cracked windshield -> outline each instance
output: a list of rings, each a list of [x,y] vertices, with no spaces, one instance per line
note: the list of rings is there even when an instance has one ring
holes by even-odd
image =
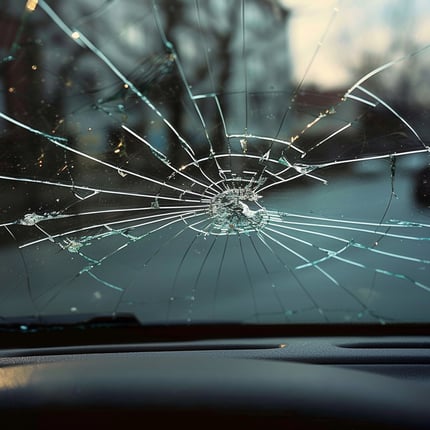
[[[269,323],[367,323],[429,322],[430,303],[430,126],[430,4],[426,1],[329,1],[77,0],[70,2],[47,0],[0,0],[0,224],[1,261],[0,318],[63,316],[81,317],[132,313],[144,324],[218,322]]]

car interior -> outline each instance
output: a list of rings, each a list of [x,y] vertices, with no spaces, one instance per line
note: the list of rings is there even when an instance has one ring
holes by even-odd
[[[430,3],[424,0],[72,0],[0,0],[0,426],[5,429],[148,428],[255,428],[430,429]]]

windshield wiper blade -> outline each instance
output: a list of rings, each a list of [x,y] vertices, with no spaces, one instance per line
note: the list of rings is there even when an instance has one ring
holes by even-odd
[[[0,332],[17,332],[54,331],[72,328],[80,329],[104,327],[140,327],[141,325],[135,315],[130,313],[120,313],[118,314],[99,315],[89,314],[61,315],[39,316],[32,316],[0,318]]]
[[[35,348],[82,345],[96,345],[118,343],[140,342],[145,340],[144,328],[133,314],[121,313],[122,314],[101,315],[97,316],[91,315],[73,315],[39,316],[0,318],[0,349],[17,348]]]
[[[247,339],[250,335],[250,331],[245,328],[253,330],[252,326],[235,322],[224,322],[220,321],[215,323],[185,324],[171,322],[148,324],[142,325],[134,314],[128,313],[81,316],[70,315],[17,318],[4,318],[0,320],[0,355],[9,354],[5,350],[16,349],[25,350],[25,355],[41,353],[65,354],[74,351],[95,352],[117,350],[125,351],[143,348],[150,344],[162,344],[169,345],[205,341],[224,339]],[[244,331],[248,331],[248,337]]]

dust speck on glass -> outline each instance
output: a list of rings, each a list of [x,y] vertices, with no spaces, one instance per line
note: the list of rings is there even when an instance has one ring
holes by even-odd
[[[400,1],[178,0],[77,0],[70,2],[47,0],[0,0],[0,228],[1,253],[0,317],[132,313],[143,323],[236,321],[252,323],[421,322],[430,320],[430,124],[430,4],[423,0]]]

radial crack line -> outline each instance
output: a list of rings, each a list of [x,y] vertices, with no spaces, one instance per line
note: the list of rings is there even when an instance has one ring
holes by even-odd
[[[368,247],[360,243],[354,242],[352,242],[351,246],[368,251],[379,254],[398,259],[424,264],[430,264],[430,260],[422,259],[399,254],[381,250],[373,247]]]
[[[278,224],[275,222],[271,221],[270,215],[267,224],[272,226],[281,228],[289,230],[296,231],[304,233],[308,233],[308,234],[320,236],[325,238],[332,239],[343,242],[344,243],[350,243],[350,240],[331,235],[325,233],[317,232],[311,230],[296,228]],[[312,246],[314,245],[308,242],[304,241],[302,242]]]
[[[99,266],[112,257],[120,252],[131,244],[148,236],[154,233],[172,225],[185,219],[193,218],[198,215],[188,215],[190,216],[180,218],[172,221],[154,229],[147,233],[132,241],[129,241],[100,259],[93,264],[91,264],[82,269],[81,269],[80,273],[90,273],[95,267]],[[188,224],[184,229],[174,235],[169,241],[169,242],[184,232],[188,228]],[[154,255],[149,259],[144,263],[147,264]],[[196,224],[203,221],[199,221],[194,224]]]
[[[85,212],[81,212],[69,214],[63,214],[54,215],[47,219],[42,216],[40,222],[47,221],[59,218],[67,218],[83,216],[88,216],[104,214],[121,213],[133,212],[146,211],[153,211],[156,209],[153,206],[149,207],[126,208],[122,209],[112,209],[100,210]],[[207,208],[209,205],[197,205],[193,206],[189,205],[184,205],[182,206],[157,206],[156,210],[161,210],[184,209],[200,209]],[[11,223],[14,224],[14,222]]]
[[[283,260],[273,249],[261,235],[259,232],[257,235],[259,239],[263,244],[274,256],[280,263],[291,275],[295,280],[301,289],[319,312],[324,318],[328,323],[328,319],[325,314],[322,308],[318,304],[313,297],[299,279],[296,274]],[[272,239],[269,235],[268,237]]]
[[[377,104],[369,101],[360,97],[350,94],[346,95],[348,96],[344,96],[347,98],[358,101],[364,104],[366,104],[374,108],[378,105]]]
[[[104,161],[90,155],[86,153],[62,144],[58,142],[52,142],[55,144],[65,150],[79,155],[83,157],[110,168],[116,171],[120,170],[125,173],[130,175],[147,181],[159,185],[178,191],[182,193],[187,193],[203,197],[201,193],[194,192],[189,190],[184,190],[184,189],[167,184],[166,183],[126,169],[120,168],[120,167]]]
[[[424,290],[430,292],[430,287],[422,283],[415,280],[409,276],[404,274],[388,271],[386,270],[369,267],[361,263],[349,260],[338,256],[334,256],[333,258],[354,266],[364,269],[368,270],[372,270],[376,273],[382,274],[388,276],[394,277],[399,279],[406,280]]]
[[[275,226],[281,228],[306,233],[311,235],[315,235],[339,241],[345,243],[347,243],[347,247],[343,248],[344,251],[348,247],[354,247],[368,251],[395,258],[410,261],[416,262],[424,264],[430,264],[430,260],[421,259],[413,257],[409,257],[404,255],[393,253],[366,246],[353,240],[348,240],[336,236],[330,235],[323,233],[310,230],[303,229],[290,227],[284,225],[280,225],[270,221],[270,216],[267,225]],[[317,246],[309,242],[301,240],[292,236],[287,235],[290,239],[297,240],[309,246],[314,247],[324,252],[332,253],[333,251],[323,248]],[[308,265],[296,267],[296,269],[304,267],[308,267]],[[336,252],[335,255],[337,255],[341,252]],[[269,228],[265,227],[269,230],[274,231]],[[323,261],[327,258],[325,258],[320,261]]]
[[[63,31],[77,43],[85,46],[107,65],[109,69],[141,99],[168,127],[176,136],[189,156],[193,159],[195,154],[193,149],[173,126],[152,103],[148,98],[141,93],[138,89],[111,61],[108,57],[104,54],[80,31],[73,31],[68,27],[64,23],[61,19],[50,7],[44,0],[40,0],[40,6]],[[58,24],[62,22],[62,26]]]
[[[340,8],[334,7],[330,18],[328,22],[324,32],[318,43],[316,48],[312,55],[300,80],[294,91],[289,107],[285,111],[283,115],[277,132],[275,137],[278,137],[286,120],[291,109],[292,104],[295,102],[297,95],[299,91],[302,87],[305,80],[319,52],[324,43],[326,37],[339,11]]]
[[[216,184],[212,181],[208,184],[203,183],[192,177],[184,173],[182,170],[175,168],[167,158],[164,153],[163,153],[157,149],[152,145],[145,139],[127,126],[123,124],[121,127],[138,140],[148,146],[151,150],[160,155],[160,157],[157,157],[161,162],[167,166],[176,173],[184,177],[194,183],[198,184],[207,190],[210,184]],[[203,197],[206,194],[202,194]]]
[[[363,225],[381,227],[406,228],[430,228],[430,224],[415,223],[405,222],[407,221],[394,220],[395,223],[381,223],[361,221],[354,221],[350,220],[329,218],[313,216],[294,213],[286,212],[281,213],[277,211],[268,211],[274,216],[279,216],[281,220],[284,217],[292,217],[304,219],[308,219],[322,221],[338,223],[347,224]]]
[[[344,96],[347,97],[351,93],[358,87],[370,78],[393,66],[406,60],[430,48],[430,43],[417,50],[413,52],[399,58],[395,60],[390,61],[372,70],[361,78],[352,86],[348,89]]]
[[[364,229],[360,228],[356,228],[345,226],[340,226],[323,224],[307,223],[306,226],[312,227],[316,227],[332,229],[346,230],[351,231],[368,233],[377,236],[391,237],[395,238],[411,240],[422,241],[429,241],[430,239],[429,237],[417,237],[411,236],[401,235],[390,233],[376,232],[373,230]],[[303,223],[291,221],[286,221],[282,220],[281,222],[284,224],[293,225],[303,225]],[[298,229],[294,229],[303,232],[312,232],[306,230]],[[283,225],[279,227],[290,228],[284,225]]]
[[[276,186],[280,184],[289,182],[303,176],[308,177],[321,182],[325,184],[327,184],[327,180],[308,173],[302,172],[303,173],[299,173],[296,175],[291,177],[276,181],[261,188],[259,188],[255,189],[259,192],[262,192],[272,187]]]
[[[300,270],[306,268],[317,265],[330,259],[342,253],[347,250],[350,246],[352,244],[347,244],[342,248],[336,251],[326,250],[324,251],[327,251],[327,255],[317,260],[312,261],[306,264],[301,265],[295,267],[296,270]],[[319,248],[317,249],[323,250],[323,248]]]
[[[90,271],[88,271],[84,273],[86,273],[94,279],[102,284],[107,287],[121,292],[125,290],[124,289],[106,281],[102,279]]]
[[[8,116],[0,112],[0,117],[16,125],[34,133],[42,136],[46,138],[50,141],[55,145],[65,150],[76,154],[100,164],[110,168],[116,171],[120,170],[125,173],[135,177],[173,189],[182,193],[184,192],[202,197],[205,195],[195,192],[189,190],[185,190],[137,173],[126,169],[121,168],[112,164],[99,159],[88,154],[61,143],[61,141],[67,141],[67,139],[49,135],[34,129],[24,124],[19,122]]]
[[[102,257],[101,259],[97,260],[93,263],[88,265],[82,269],[79,273],[80,274],[84,273],[88,273],[96,267],[99,266],[112,257],[133,243],[156,232],[168,227],[176,223],[181,221],[182,219],[186,219],[195,217],[198,215],[190,215],[186,217],[180,217],[177,219],[175,219],[140,236],[140,237],[125,243],[111,252]]]
[[[303,158],[307,155],[312,151],[320,146],[335,136],[346,130],[353,125],[352,124],[351,121],[344,126],[332,133],[328,136],[323,139],[313,146],[307,151],[303,154],[302,154],[301,158]]]
[[[296,252],[281,242],[269,235],[263,231],[260,232],[269,238],[280,246],[285,249],[289,252],[295,255],[307,263],[310,263],[312,267],[316,269],[322,273],[326,277],[337,286],[340,286],[339,282],[334,278],[326,271],[316,264],[312,264],[310,260],[299,253]],[[288,235],[269,228],[266,228],[269,230],[288,238],[296,240],[301,242],[301,240]],[[304,241],[302,241],[306,244],[310,244]],[[320,250],[322,249],[316,247]]]
[[[288,267],[278,255],[263,238],[259,236],[260,239],[263,243],[272,253],[288,270],[296,280],[303,291],[307,294],[310,299],[319,310],[322,315],[324,315],[325,319],[328,321],[324,314],[324,311],[320,308],[316,302],[304,286],[299,280],[291,268]],[[366,310],[366,305],[350,291],[342,285],[337,282],[333,277],[323,270],[317,265],[313,265],[313,267],[320,271],[325,276],[337,286],[340,288],[357,302]],[[275,239],[268,236],[273,240]],[[276,243],[280,244],[277,240]]]
[[[308,263],[311,261],[302,255],[296,252],[281,242],[265,232],[262,229],[260,233],[264,235],[281,247],[285,249],[289,252],[296,256],[300,259]],[[313,265],[312,267],[319,271],[333,283],[337,286],[340,286],[338,281],[323,269],[317,265]]]
[[[33,128],[1,112],[0,113],[0,118],[2,118],[7,121],[24,129],[38,135],[54,141],[58,142],[62,141],[67,142],[67,138],[59,137],[45,133],[39,130]]]
[[[181,63],[177,52],[173,44],[169,41],[168,41],[160,20],[157,7],[155,1],[153,1],[154,14],[158,30],[165,45],[172,53],[184,87],[193,106],[197,114],[204,131],[205,136],[208,143],[211,156],[215,154],[212,142],[208,132],[206,123],[202,114],[193,96],[192,92]],[[222,177],[222,170],[219,164],[217,159],[214,159],[219,173],[220,177]],[[203,175],[209,180],[212,181],[206,173],[207,172],[202,171]]]
[[[389,110],[392,113],[402,122],[406,125],[417,138],[419,141],[425,148],[430,149],[422,140],[421,138],[412,126],[396,111],[384,101],[373,93],[360,86],[357,86],[357,88],[366,94],[373,98],[379,103]]]
[[[168,41],[165,33],[162,27],[159,17],[158,13],[158,9],[155,5],[155,2],[153,2],[157,27],[162,37],[163,42],[168,49],[173,53],[173,57],[175,61],[177,67],[183,84],[186,91],[190,99],[203,127],[205,134],[207,140],[210,148],[210,152],[214,153],[213,146],[211,140],[207,131],[207,127],[202,114],[199,108],[195,102],[194,98],[187,80],[177,52],[172,42]]]
[[[290,230],[306,233],[311,235],[315,235],[339,241],[348,244],[343,250],[344,250],[348,247],[354,247],[359,249],[363,249],[367,251],[390,257],[425,264],[430,264],[430,260],[421,259],[413,257],[409,257],[404,255],[393,253],[366,246],[353,240],[349,240],[335,236],[309,230],[285,226],[286,225],[280,225],[270,221],[270,216],[267,225],[273,226]],[[324,248],[322,248],[315,245],[306,241],[303,241],[288,235],[288,237],[294,240],[298,240],[303,243],[309,246],[315,247],[321,251],[330,253],[335,252]],[[309,266],[307,265],[296,267],[297,269]],[[337,251],[336,250],[335,255],[337,255],[341,252]],[[325,258],[320,260],[323,261],[328,258]]]
[[[171,197],[159,195],[138,193],[121,191],[101,189],[91,187],[75,185],[54,182],[35,179],[29,178],[23,178],[0,175],[0,179],[12,181],[35,183],[65,188],[73,190],[75,189],[85,191],[89,191],[97,193],[111,194],[116,195],[129,196],[164,200],[185,202],[192,203],[202,203],[201,200],[184,199],[179,197]],[[179,188],[178,189],[183,194],[184,190]]]
[[[289,239],[303,244],[312,248],[317,249],[327,255],[333,253],[334,251],[323,248],[320,247],[312,243],[307,241],[287,234],[271,228],[266,226],[265,229],[273,232]],[[345,240],[341,240],[347,243],[343,250],[347,249],[349,246],[349,242]],[[308,263],[312,264],[311,260],[306,259]]]
[[[53,235],[30,242],[19,246],[19,248],[23,248],[31,246],[45,241],[50,238],[55,239],[61,237],[73,235],[85,231],[103,227],[107,229],[109,225],[110,226],[127,223],[134,221],[138,221],[149,218],[147,217],[140,217],[130,220],[130,219],[114,221],[106,223],[95,224],[71,230],[61,233]],[[175,212],[172,216],[157,220],[150,223],[159,222],[171,219],[176,217],[180,218],[183,214],[192,213],[199,215],[204,213],[203,209],[198,211],[191,211]],[[124,227],[125,230],[132,229],[143,226],[148,224],[143,223],[131,226]],[[101,233],[98,237],[103,235]],[[160,214],[161,216],[166,214]]]

